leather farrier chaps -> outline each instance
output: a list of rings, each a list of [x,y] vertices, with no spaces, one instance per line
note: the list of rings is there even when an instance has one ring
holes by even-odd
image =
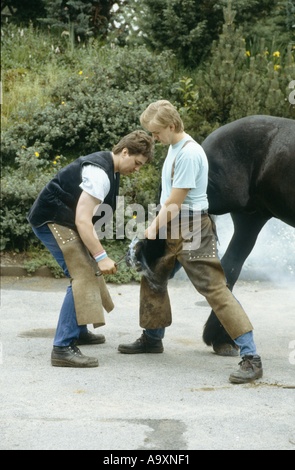
[[[113,311],[114,305],[105,282],[103,275],[99,275],[97,264],[90,254],[76,231],[67,227],[55,223],[48,225],[56,240],[63,254],[71,278],[77,321],[78,325],[93,324],[94,328],[105,325],[104,309],[108,312]]]

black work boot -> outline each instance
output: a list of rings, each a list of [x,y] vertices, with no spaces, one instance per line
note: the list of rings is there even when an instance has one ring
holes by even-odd
[[[256,355],[252,356],[251,355],[247,355],[242,358],[242,361],[239,363],[240,367],[237,371],[231,374],[229,379],[231,383],[238,384],[243,384],[251,382],[262,377],[263,373],[262,363],[260,356]]]
[[[51,358],[51,362],[52,366],[59,367],[87,368],[98,367],[99,364],[96,358],[86,356],[82,354],[78,347],[74,344],[66,347],[58,347],[54,346],[52,351]]]
[[[101,334],[96,335],[87,330],[87,332],[85,333],[80,334],[79,338],[76,343],[78,345],[92,345],[101,344],[105,343],[105,336]]]
[[[129,344],[123,344],[119,345],[118,350],[120,353],[127,354],[151,353],[162,353],[164,350],[161,338],[160,340],[153,339],[148,336],[143,332],[142,336],[133,343]]]

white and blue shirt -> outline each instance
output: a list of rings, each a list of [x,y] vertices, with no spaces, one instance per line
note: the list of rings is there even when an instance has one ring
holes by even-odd
[[[176,144],[169,146],[168,153],[163,166],[162,173],[162,190],[160,203],[163,205],[170,195],[172,188],[190,189],[183,203],[190,210],[208,210],[207,188],[208,182],[208,162],[206,154],[201,145],[196,142],[187,134],[184,138]],[[174,166],[174,174],[172,179],[173,164]],[[186,141],[191,141],[185,145],[184,145]]]

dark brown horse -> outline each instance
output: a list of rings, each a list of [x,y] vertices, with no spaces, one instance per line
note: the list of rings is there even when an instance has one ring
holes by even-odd
[[[265,224],[273,217],[278,219],[295,228],[295,120],[269,116],[257,115],[243,118],[221,127],[209,135],[202,144],[209,160],[209,181],[208,188],[209,210],[211,214],[219,215],[230,213],[234,224],[234,232],[226,251],[221,260],[226,276],[229,288],[233,289],[245,261],[251,252],[256,242],[258,235]],[[212,346],[216,353],[222,355],[229,355],[234,354],[233,343],[212,311],[204,327],[203,339],[206,344]]]

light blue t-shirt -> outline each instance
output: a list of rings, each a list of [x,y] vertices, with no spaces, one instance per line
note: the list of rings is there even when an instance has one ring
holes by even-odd
[[[201,145],[194,141],[188,143],[184,146],[185,142],[194,140],[187,134],[181,141],[174,145],[170,145],[167,156],[164,163],[162,171],[162,190],[160,203],[163,205],[171,193],[172,188],[190,188],[183,205],[188,206],[189,210],[204,210],[208,209],[207,187],[208,183],[208,162],[207,157]],[[172,168],[175,161],[173,181],[172,178]]]

